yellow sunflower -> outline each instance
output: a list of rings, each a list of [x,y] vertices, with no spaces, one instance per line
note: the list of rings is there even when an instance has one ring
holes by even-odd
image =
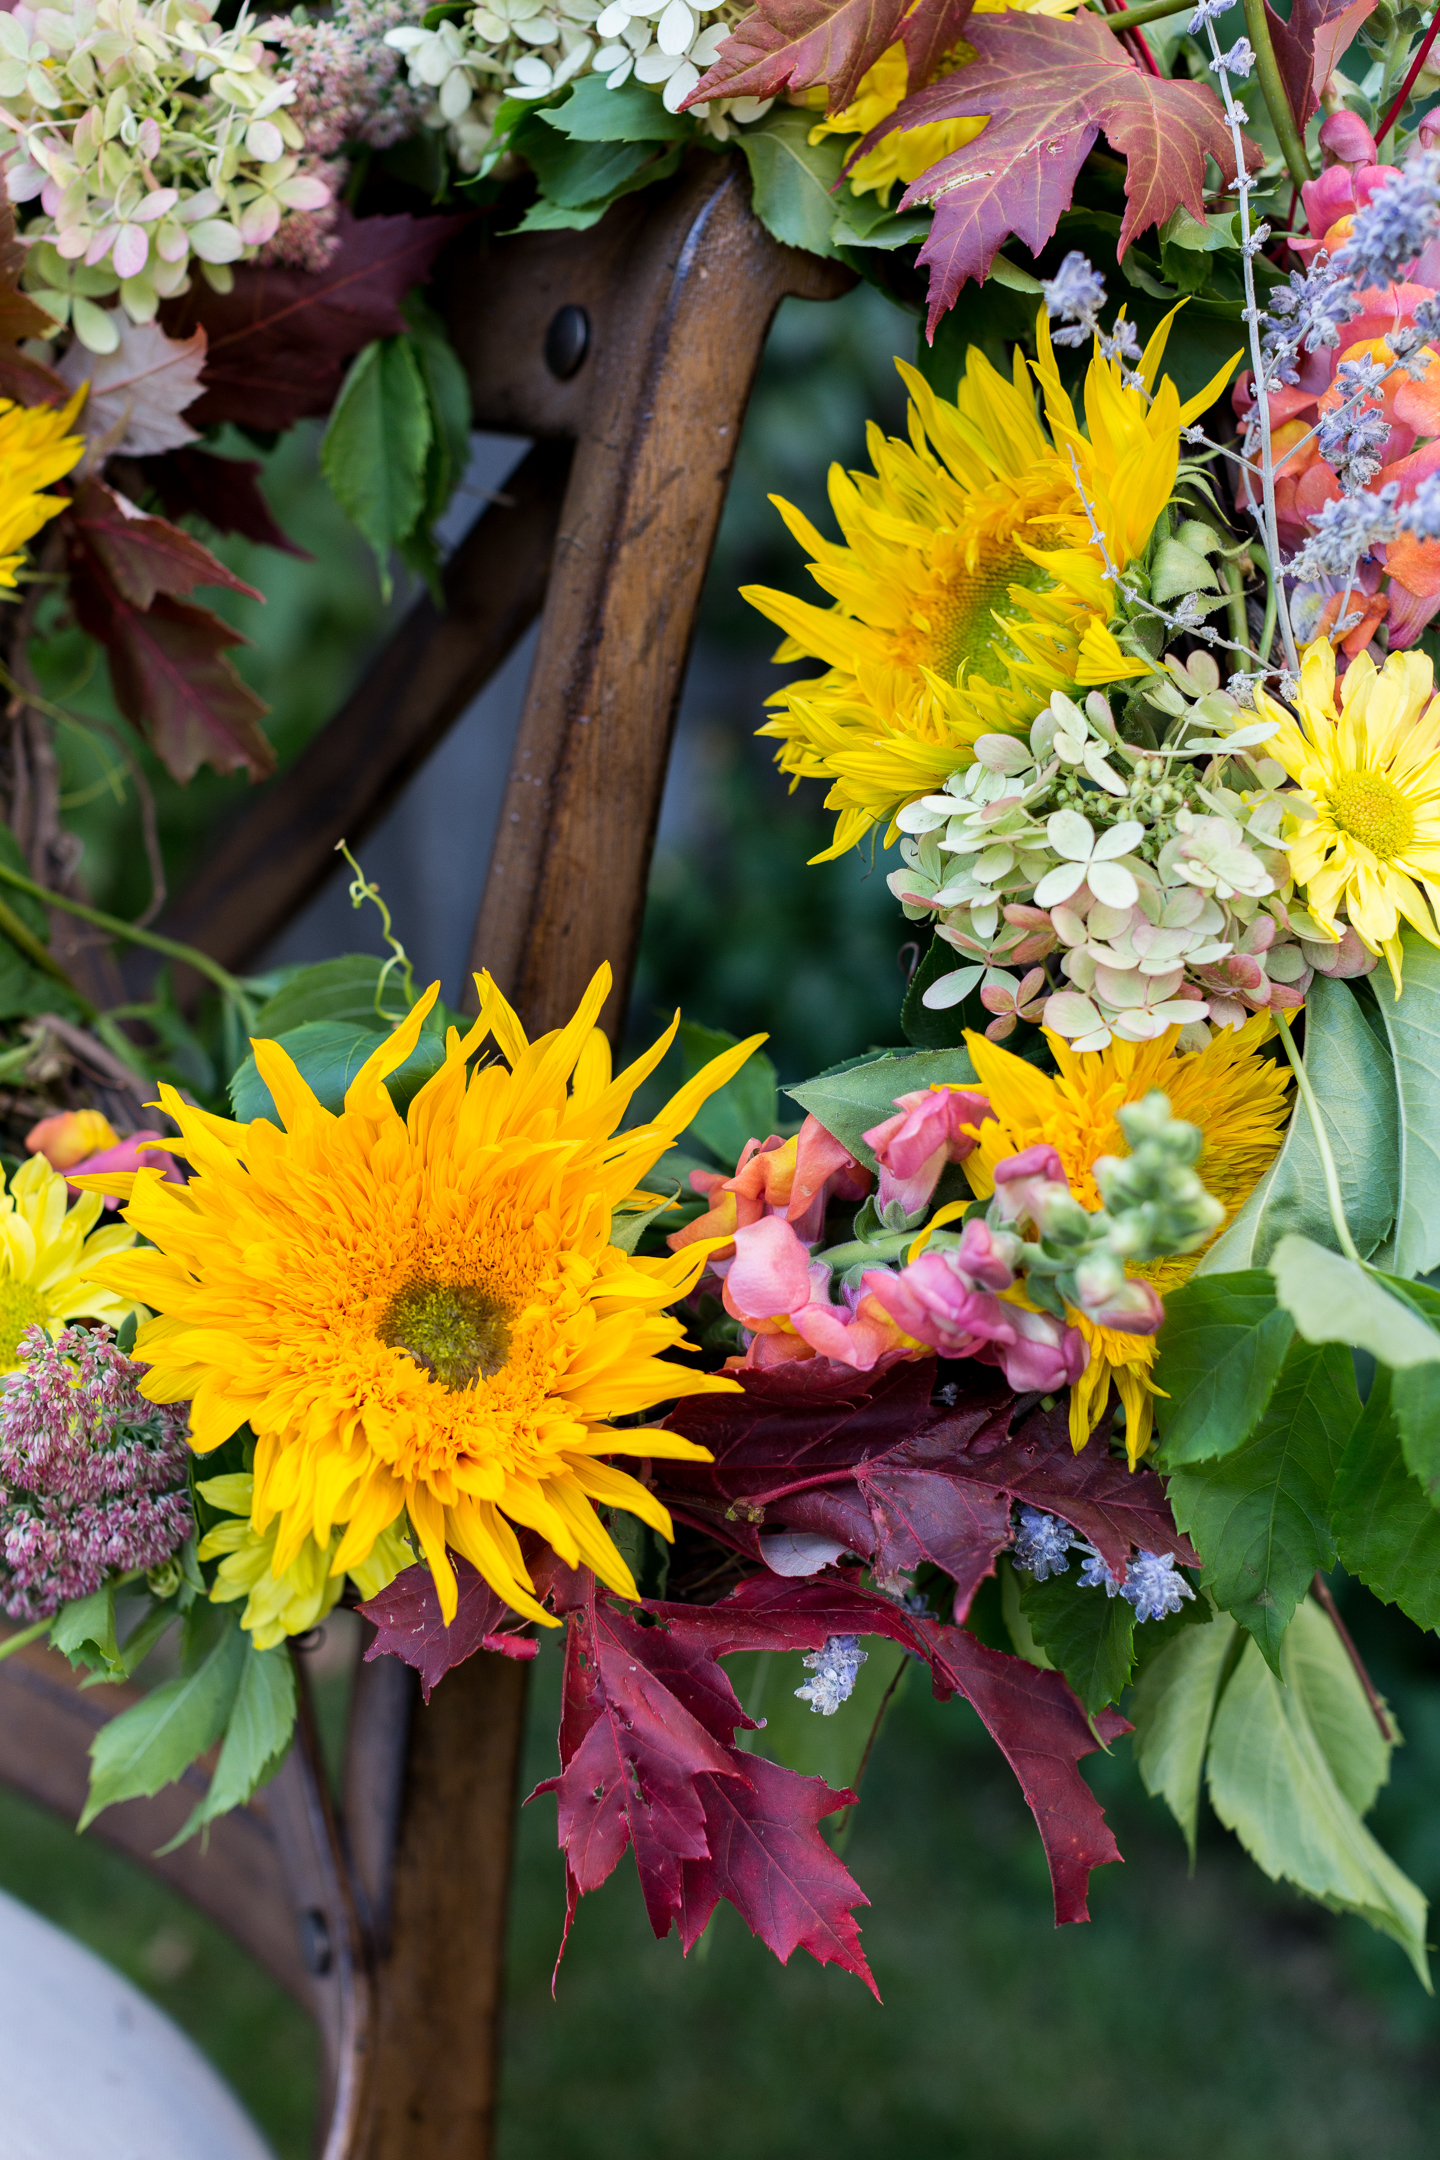
[[[897,180],[907,185],[931,166],[976,138],[986,124],[986,119],[969,117],[894,131],[849,170],[847,177],[855,194],[874,192],[885,202]],[[824,118],[810,131],[809,142],[813,147],[829,135],[864,136],[895,111],[908,93],[908,66],[904,44],[898,42],[887,49],[861,79],[852,103],[836,114]],[[1014,4],[1021,11],[1062,18],[1072,15],[1081,0],[976,0],[972,12],[978,15],[1003,12]],[[822,84],[806,94],[806,102],[823,108],[827,93]],[[974,53],[962,46],[954,60],[957,66]]]
[[[868,430],[874,476],[830,470],[830,499],[845,544],[830,543],[791,505],[772,497],[791,531],[811,555],[810,573],[835,604],[829,609],[759,586],[742,595],[786,632],[777,660],[821,659],[828,671],[778,691],[768,702],[778,711],[759,732],[780,740],[777,763],[794,777],[830,780],[827,805],[838,812],[834,844],[818,860],[840,854],[917,795],[931,791],[971,758],[974,739],[987,732],[1023,733],[1054,690],[1092,687],[1146,672],[1146,665],[1123,653],[1108,626],[1116,605],[1104,558],[1121,568],[1141,553],[1175,486],[1181,428],[1211,403],[1230,375],[1229,365],[1187,405],[1159,370],[1173,312],[1151,338],[1138,369],[1154,396],[1125,385],[1119,365],[1096,354],[1087,374],[1083,431],[1058,376],[1045,312],[1037,320],[1038,363],[1049,435],[1036,412],[1026,361],[1017,351],[1010,382],[973,348],[953,403],[939,398],[916,369],[896,361],[911,395],[908,443]],[[1105,547],[1096,545],[1076,472]]]
[[[1402,990],[1400,920],[1407,921],[1433,944],[1440,944],[1433,908],[1440,908],[1440,698],[1435,698],[1432,660],[1415,651],[1392,652],[1378,672],[1367,653],[1350,663],[1336,710],[1336,657],[1327,639],[1312,642],[1303,656],[1297,718],[1258,690],[1256,702],[1263,716],[1280,724],[1264,748],[1307,793],[1316,814],[1292,819],[1286,841],[1292,873],[1311,913],[1327,934],[1340,935],[1335,911],[1343,904],[1349,923],[1368,950],[1387,959],[1398,998]]]
[[[464,1555],[514,1608],[544,1622],[512,1523],[537,1531],[569,1565],[587,1564],[624,1596],[635,1583],[591,1503],[627,1509],[669,1536],[670,1518],[640,1482],[598,1458],[614,1453],[708,1459],[705,1451],[669,1432],[607,1424],[676,1397],[734,1388],[734,1381],[690,1372],[659,1354],[684,1343],[682,1324],[664,1311],[698,1278],[709,1244],[661,1259],[633,1258],[610,1242],[611,1211],[633,1201],[638,1180],[764,1037],[754,1037],[714,1060],[645,1125],[615,1133],[633,1093],[667,1051],[676,1026],[617,1078],[596,1022],[612,978],[601,968],[571,1023],[531,1044],[489,976],[478,978],[482,1014],[464,1039],[450,1030],[445,1064],[401,1116],[383,1082],[410,1055],[437,991],[434,986],[354,1078],[339,1116],[324,1110],[278,1043],[256,1042],[255,1058],[283,1122],[230,1123],[161,1090],[193,1173],[183,1188],[144,1168],[132,1178],[127,1219],[157,1247],[109,1263],[104,1280],[156,1309],[135,1350],[152,1367],[141,1386],[152,1401],[191,1401],[192,1445],[211,1452],[248,1421],[256,1436],[251,1527],[259,1538],[279,1519],[270,1567],[277,1582],[312,1539],[336,1576],[359,1569],[402,1512],[433,1573],[447,1623],[457,1610],[457,1585],[446,1546]],[[469,1072],[467,1061],[491,1035],[503,1056]]]
[[[1046,1038],[1060,1071],[1052,1077],[978,1034],[966,1034],[967,1049],[995,1117],[978,1126],[978,1145],[962,1166],[976,1196],[991,1197],[996,1163],[1044,1140],[1057,1149],[1074,1195],[1091,1210],[1102,1205],[1092,1168],[1099,1156],[1129,1153],[1115,1112],[1157,1088],[1165,1092],[1175,1116],[1197,1125],[1205,1140],[1196,1168],[1206,1187],[1233,1218],[1275,1156],[1289,1115],[1290,1068],[1258,1054],[1274,1026],[1268,1015],[1256,1015],[1237,1031],[1219,1031],[1201,1051],[1179,1056],[1173,1050],[1179,1029],[1144,1045],[1116,1041],[1105,1051],[1080,1053],[1047,1029]],[[1068,1315],[1091,1346],[1089,1367],[1070,1395],[1070,1434],[1076,1451],[1084,1446],[1105,1411],[1113,1379],[1125,1409],[1127,1446],[1132,1466],[1149,1446],[1152,1424],[1154,1338],[1098,1327],[1077,1311]],[[1136,1267],[1164,1298],[1189,1277],[1205,1249]]]
[[[84,384],[64,408],[20,406],[0,398],[0,587],[14,588],[24,543],[64,507],[64,499],[40,492],[72,469],[84,452],[84,439],[69,432],[85,396]]]
[[[39,1154],[24,1163],[7,1184],[0,1174],[0,1373],[20,1370],[19,1341],[26,1329],[37,1323],[53,1335],[71,1321],[83,1318],[119,1325],[136,1309],[134,1299],[100,1286],[101,1263],[135,1243],[135,1233],[117,1222],[96,1230],[104,1203],[99,1193],[84,1193],[72,1207],[66,1180]]]

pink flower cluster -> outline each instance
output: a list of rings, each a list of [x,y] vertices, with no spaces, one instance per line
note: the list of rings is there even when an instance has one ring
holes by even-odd
[[[875,1154],[881,1173],[876,1203],[882,1215],[891,1202],[897,1203],[912,1217],[929,1203],[945,1165],[963,1161],[977,1146],[976,1126],[994,1116],[986,1096],[951,1085],[936,1085],[895,1097],[896,1115],[862,1134]]]
[[[62,1604],[94,1593],[109,1573],[159,1567],[180,1548],[192,1527],[187,1481],[187,1418],[183,1407],[156,1406],[139,1395],[137,1383],[147,1369],[116,1349],[112,1329],[70,1326],[53,1343],[40,1328],[29,1329],[20,1346],[26,1367],[0,1401],[0,1606],[11,1618],[29,1621],[51,1617]]]
[[[1386,340],[1396,331],[1413,327],[1416,307],[1440,288],[1440,244],[1432,243],[1400,283],[1366,289],[1360,296],[1360,312],[1343,325],[1339,345],[1298,355],[1298,382],[1269,393],[1280,540],[1285,549],[1296,552],[1310,535],[1310,518],[1342,493],[1341,477],[1321,453],[1317,425],[1346,401],[1337,378],[1342,363],[1370,360],[1388,368],[1395,356]],[[1377,550],[1357,571],[1348,611],[1362,617],[1339,642],[1351,659],[1367,647],[1383,623],[1391,650],[1413,646],[1440,606],[1440,543],[1406,534]],[[1402,507],[1440,462],[1440,353],[1428,343],[1420,349],[1430,363],[1420,380],[1397,368],[1353,409],[1360,418],[1373,417],[1379,444],[1379,470],[1367,484],[1379,490],[1394,481]],[[1360,117],[1347,111],[1326,119],[1319,140],[1330,163],[1301,190],[1310,236],[1291,239],[1291,248],[1301,256],[1336,255],[1349,237],[1357,211],[1399,174],[1399,168],[1380,164],[1374,139]],[[1317,610],[1307,635],[1322,635],[1334,627],[1343,593],[1316,594]],[[1234,409],[1243,424],[1252,412],[1252,374],[1246,370],[1234,386]]]

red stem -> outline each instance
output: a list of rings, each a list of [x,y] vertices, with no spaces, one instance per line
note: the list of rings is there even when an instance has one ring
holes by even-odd
[[[1162,77],[1162,72],[1142,31],[1138,29],[1120,32],[1122,40],[1130,46],[1141,66],[1151,75],[1157,78]],[[1126,12],[1126,0],[1101,0],[1106,12],[1112,15]],[[1436,20],[1440,20],[1439,12]]]
[[[1440,25],[1440,8],[1438,6],[1409,71],[1376,136],[1377,149],[1394,124],[1398,115],[1403,108],[1430,51]]]
[[[1340,1616],[1333,1597],[1321,1574],[1318,1570],[1311,1585],[1312,1594],[1325,1611],[1351,1663],[1364,1692],[1383,1740],[1389,1745],[1394,1745],[1395,1735],[1386,1716],[1383,1703]]]

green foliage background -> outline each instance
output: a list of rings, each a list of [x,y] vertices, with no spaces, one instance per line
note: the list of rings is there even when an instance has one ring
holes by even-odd
[[[1398,1946],[1268,1883],[1202,1808],[1197,1875],[1163,1804],[1145,1798],[1125,1744],[1090,1765],[1128,1862],[1095,1878],[1092,1927],[1054,1932],[1041,1848],[1009,1773],[963,1705],[935,1705],[912,1675],[872,1761],[846,1858],[874,1902],[864,1924],[884,2009],[853,1982],[800,1956],[783,1972],[727,1910],[692,1961],[650,1938],[628,1860],[581,1912],[554,2004],[548,1986],[564,1905],[551,1802],[524,1812],[512,1932],[502,2160],[650,2160],[693,2151],[707,2160],[777,2160],[821,2144],[838,2160],[903,2149],[917,2160],[1055,2160],[1093,2151],[1136,2160],[1173,2148],[1223,2153],[1225,2160],[1412,2160],[1433,2151],[1440,2011],[1417,1990]],[[764,497],[780,491],[823,521],[825,461],[860,462],[867,415],[896,428],[904,410],[889,357],[913,349],[912,322],[865,288],[829,309],[788,301],[779,316],[746,432],[702,622],[694,687],[680,744],[685,798],[662,832],[631,1019],[637,1041],[672,1009],[739,1034],[766,1028],[782,1082],[897,1038],[904,926],[877,862],[805,867],[830,830],[813,788],[791,799],[752,734],[770,686],[773,632],[734,596],[740,582],[798,585],[801,561]],[[122,1969],[195,2036],[240,2092],[284,2160],[307,2154],[316,2056],[306,2021],[223,1937],[95,1841],[0,1796],[0,1884],[59,1921]],[[267,606],[223,595],[222,609],[256,641],[238,664],[274,708],[269,727],[286,760],[342,698],[387,626],[371,556],[317,480],[317,430],[299,430],[267,459],[266,485],[279,521],[313,552],[310,563],[227,542],[225,558],[269,593]],[[1371,1827],[1430,1897],[1440,1894],[1440,1659],[1433,1645],[1334,1574],[1332,1584],[1407,1738]],[[44,654],[47,685],[77,716],[62,738],[70,813],[86,844],[85,872],[100,903],[133,915],[148,897],[135,800],[117,769],[108,696],[71,635],[56,634]],[[243,783],[206,776],[184,793],[151,771],[170,875],[176,884]],[[526,1788],[552,1768],[559,1659],[547,1645],[536,1671]],[[343,1717],[344,1677],[333,1668],[319,1683],[332,1738]]]

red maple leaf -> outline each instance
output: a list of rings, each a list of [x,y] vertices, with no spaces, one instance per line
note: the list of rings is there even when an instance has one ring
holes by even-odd
[[[535,1657],[539,1646],[534,1637],[512,1633],[516,1616],[467,1559],[457,1554],[450,1555],[458,1579],[459,1601],[455,1620],[446,1626],[431,1570],[419,1563],[403,1571],[386,1589],[357,1608],[375,1626],[377,1635],[364,1654],[367,1663],[386,1653],[398,1656],[419,1673],[423,1699],[428,1703],[433,1688],[446,1672],[482,1648],[521,1660]]]
[[[223,772],[245,770],[258,779],[274,768],[274,752],[258,723],[267,708],[236,673],[227,650],[247,641],[209,609],[187,599],[197,585],[212,584],[260,597],[184,530],[130,509],[100,481],[86,479],[60,522],[69,556],[71,597],[80,626],[105,647],[116,700],[127,719],[145,736],[175,778],[187,782],[204,762]]]
[[[1265,11],[1284,88],[1298,126],[1302,128],[1320,105],[1320,92],[1338,61],[1374,8],[1378,0],[1293,0],[1288,21],[1279,17],[1267,2]]]
[[[187,409],[187,419],[199,428],[233,420],[258,429],[284,430],[301,418],[326,415],[334,401],[347,360],[374,339],[396,335],[406,327],[399,305],[409,291],[428,278],[443,247],[470,222],[470,216],[382,216],[360,220],[341,210],[337,247],[322,270],[312,271],[251,264],[236,265],[232,290],[221,295],[197,278],[187,296],[167,304],[160,318],[169,336],[180,338],[203,325],[209,340],[202,398]]]
[[[818,1833],[819,1822],[856,1797],[752,1754],[746,1756],[749,1783],[703,1775],[696,1782],[704,1806],[705,1854],[683,1862],[679,1932],[686,1953],[700,1937],[722,1897],[735,1907],[751,1930],[785,1965],[796,1948],[857,1974],[879,1996],[861,1948],[853,1908],[869,1903],[836,1854]]]
[[[976,60],[917,91],[856,147],[851,163],[892,131],[963,117],[987,117],[988,125],[973,142],[935,163],[909,187],[899,207],[934,204],[933,226],[917,259],[931,268],[929,334],[969,277],[982,282],[1003,242],[1013,233],[1035,254],[1052,237],[1084,161],[1101,132],[1127,162],[1126,207],[1117,253],[1123,255],[1136,231],[1163,220],[1181,202],[1202,221],[1206,158],[1213,157],[1227,178],[1235,176],[1231,139],[1221,105],[1209,86],[1144,74],[1098,17],[1084,13],[1067,20],[1010,10],[994,16],[972,17],[965,30]],[[1262,163],[1262,152],[1246,141],[1247,161]]]
[[[219,533],[234,534],[307,560],[313,558],[278,527],[257,481],[263,468],[259,461],[218,456],[205,449],[188,446],[140,460],[140,470],[160,498],[168,519],[197,514]]]
[[[1130,1472],[1099,1436],[1078,1456],[1071,1450],[1065,1411],[1033,1410],[1010,1432],[1015,1399],[989,1368],[969,1367],[968,1396],[953,1406],[931,1401],[935,1373],[929,1360],[892,1368],[872,1385],[840,1366],[821,1372],[807,1362],[765,1373],[741,1373],[744,1395],[700,1398],[671,1412],[666,1422],[711,1450],[712,1463],[657,1463],[658,1491],[676,1516],[763,1561],[762,1526],[825,1534],[872,1563],[880,1578],[890,1581],[929,1560],[955,1581],[954,1616],[963,1621],[975,1591],[1011,1540],[1011,1506],[1020,1501],[1060,1517],[1092,1542],[1122,1580],[1133,1548],[1173,1554],[1185,1566],[1200,1566],[1199,1556],[1175,1528],[1160,1480],[1150,1471]]]
[[[767,98],[825,83],[828,109],[834,113],[851,102],[863,74],[898,37],[910,0],[763,0],[736,27],[685,104],[723,95]],[[952,28],[951,44],[968,16],[974,0],[923,0],[919,13],[930,22],[942,17]],[[911,81],[922,80],[911,68]]]

